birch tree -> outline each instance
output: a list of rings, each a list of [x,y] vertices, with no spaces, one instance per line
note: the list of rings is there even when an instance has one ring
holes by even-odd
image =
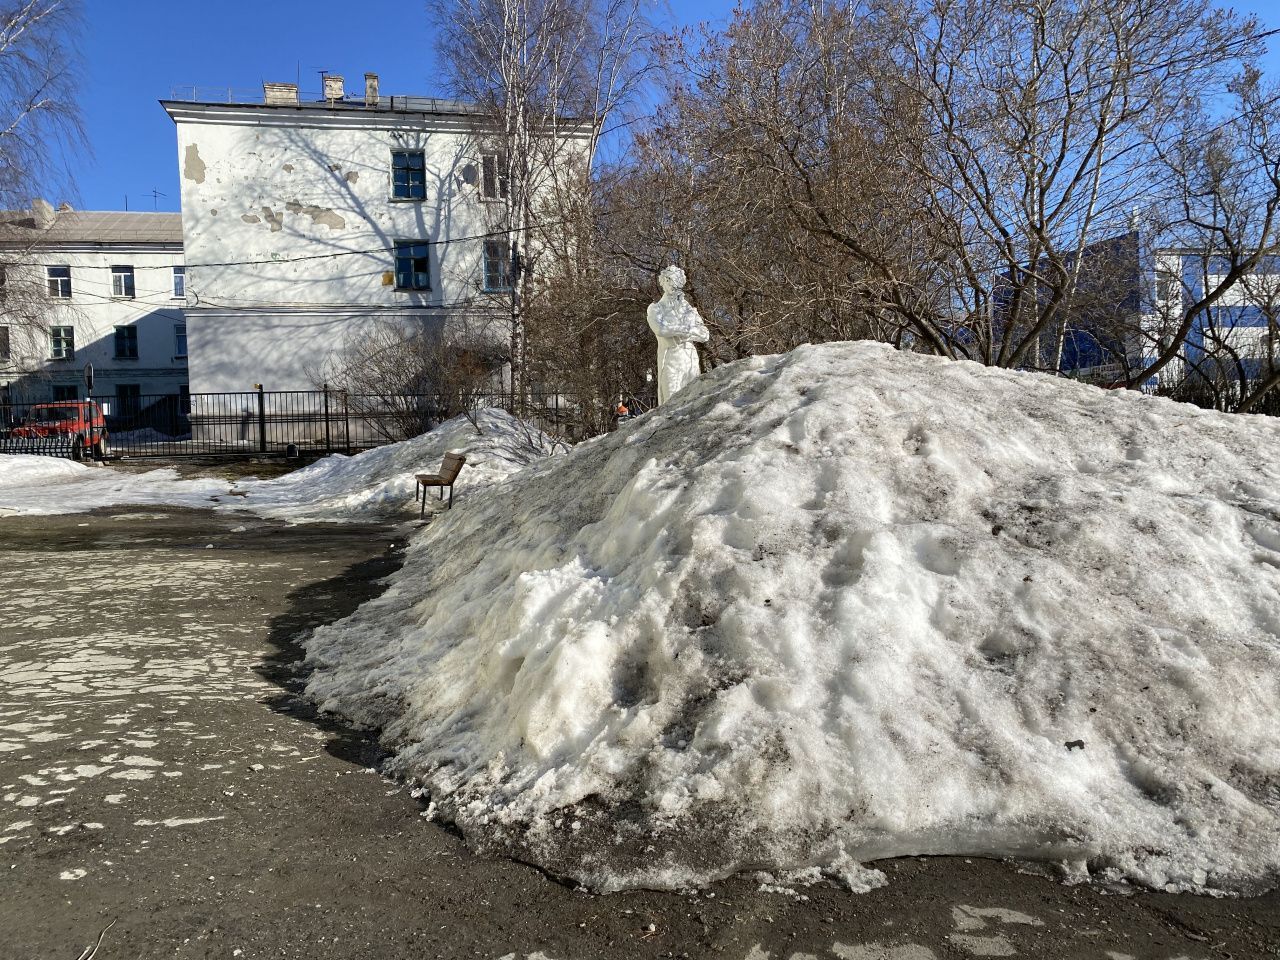
[[[73,186],[60,162],[62,155],[85,149],[76,95],[77,83],[75,37],[78,26],[78,7],[69,0],[0,0],[0,210],[8,211],[0,231],[0,325],[14,361],[42,349],[49,308],[43,273],[31,265],[30,249],[38,240],[41,224],[36,222],[31,200],[47,191],[72,192]]]
[[[590,172],[616,116],[635,94],[647,71],[643,51],[652,31],[641,0],[432,0],[428,5],[438,32],[438,50],[455,93],[479,105],[485,122],[479,142],[500,168],[490,182],[497,201],[489,226],[495,236],[510,246],[509,343],[513,393],[520,397],[527,388],[526,304],[534,291],[534,277],[550,252],[564,270],[582,253],[581,234],[559,230],[560,221],[583,215]]]

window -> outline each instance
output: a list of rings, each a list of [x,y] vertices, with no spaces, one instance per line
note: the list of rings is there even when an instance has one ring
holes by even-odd
[[[7,274],[5,265],[0,265],[0,302],[4,302],[7,298]]]
[[[130,266],[111,266],[112,278],[112,296],[120,298],[131,298],[135,297],[134,268]]]
[[[482,174],[481,193],[484,198],[494,200],[508,198],[508,181],[505,160],[500,154],[490,153],[482,155]]]
[[[138,359],[138,331],[136,326],[115,326],[114,341],[115,351],[114,355],[116,359]]]
[[[173,270],[173,298],[178,299],[185,299],[185,266],[176,266],[172,268]]]
[[[421,200],[425,198],[425,166],[423,151],[392,151],[392,196],[397,199]]]
[[[141,407],[140,396],[140,384],[117,384],[115,390],[117,409],[117,416],[124,417],[136,417],[140,412]]]
[[[74,328],[70,326],[50,326],[51,359],[60,359],[69,360],[74,358]]]
[[[79,387],[73,383],[69,385],[54,385],[52,388],[52,399],[54,402],[75,401],[79,399]]]
[[[11,352],[10,329],[8,325],[0,325],[0,361],[9,361],[11,358]]]
[[[508,292],[513,288],[510,267],[510,248],[505,240],[489,239],[484,241],[483,273],[484,292]]]
[[[49,266],[47,270],[48,293],[51,298],[65,299],[72,297],[71,282],[71,270],[69,266]]]
[[[397,241],[395,245],[395,276],[397,289],[408,290],[430,290],[429,263],[429,244],[424,241]]]
[[[187,357],[187,330],[185,322],[174,324],[174,358],[183,358]]]

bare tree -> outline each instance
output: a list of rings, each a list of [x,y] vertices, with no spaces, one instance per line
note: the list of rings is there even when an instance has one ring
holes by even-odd
[[[318,369],[309,374],[315,384],[343,394],[348,411],[384,439],[396,441],[418,436],[450,418],[465,414],[479,430],[478,412],[495,393],[495,340],[479,330],[424,331],[395,323],[381,323],[351,338]]]
[[[548,250],[558,256],[561,271],[582,251],[565,243],[559,225],[574,215],[589,182],[590,172],[612,119],[632,98],[646,74],[643,51],[651,31],[643,0],[430,0],[429,7],[438,30],[438,49],[455,92],[480,106],[485,121],[479,143],[496,169],[484,171],[486,193],[496,200],[489,228],[507,247],[509,331],[513,394],[522,395],[528,386],[525,305],[533,294],[540,261]]]
[[[0,0],[0,149],[0,210],[5,210],[0,225],[0,326],[5,327],[0,364],[7,353],[16,362],[40,351],[51,308],[44,274],[32,264],[31,252],[53,219],[54,210],[42,201],[31,206],[31,200],[47,191],[69,194],[74,187],[60,162],[62,155],[86,149],[76,98],[78,60],[74,45],[80,14],[75,0]]]

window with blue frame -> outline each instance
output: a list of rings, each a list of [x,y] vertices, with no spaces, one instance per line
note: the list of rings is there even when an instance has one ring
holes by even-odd
[[[425,199],[425,160],[423,151],[392,151],[392,194],[394,199],[419,200]]]
[[[484,242],[483,267],[484,292],[495,293],[510,292],[513,287],[510,266],[510,247],[505,240],[487,238]]]
[[[430,290],[429,243],[425,241],[396,241],[395,246],[395,276],[396,288],[402,290]]]

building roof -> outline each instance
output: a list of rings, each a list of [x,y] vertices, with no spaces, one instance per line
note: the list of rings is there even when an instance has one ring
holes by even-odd
[[[131,244],[148,243],[181,244],[183,240],[181,213],[58,210],[48,227],[39,227],[33,211],[0,211],[0,242],[44,245],[55,244]]]

